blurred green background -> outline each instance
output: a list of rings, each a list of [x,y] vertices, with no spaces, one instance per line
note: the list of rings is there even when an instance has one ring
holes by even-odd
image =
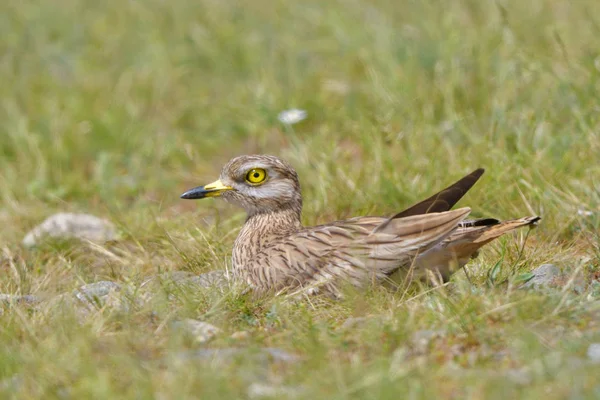
[[[3,2],[0,26],[1,77],[0,135],[1,205],[12,212],[29,208],[107,208],[125,211],[151,204],[178,207],[180,190],[212,179],[226,160],[243,153],[272,153],[288,159],[300,170],[303,187],[312,200],[307,200],[312,214],[322,215],[331,203],[342,214],[372,209],[387,213],[480,165],[489,169],[485,180],[477,190],[478,210],[508,217],[514,208],[524,209],[517,182],[534,209],[552,219],[556,212],[599,206],[592,179],[598,174],[598,97],[600,69],[598,2],[509,1],[301,2],[169,1],[8,1]],[[287,132],[276,117],[279,112],[294,107],[307,110],[308,119]],[[556,209],[552,200],[566,202]]]
[[[250,330],[254,345],[282,347],[302,354],[309,362],[284,379],[307,388],[306,398],[398,398],[398,392],[417,398],[563,398],[593,398],[598,395],[597,366],[579,370],[564,360],[585,354],[585,337],[597,340],[598,299],[587,292],[571,299],[568,289],[547,295],[527,295],[486,286],[486,277],[493,265],[503,265],[501,275],[509,279],[544,262],[558,263],[566,274],[584,267],[590,277],[599,265],[600,161],[600,3],[596,0],[319,1],[49,0],[2,0],[0,10],[0,291],[7,293],[57,294],[103,278],[135,286],[156,272],[185,270],[197,273],[225,267],[244,213],[217,201],[188,202],[178,199],[183,190],[215,180],[224,162],[239,154],[266,153],[282,156],[298,169],[305,198],[304,223],[313,224],[364,214],[392,214],[481,166],[488,171],[462,204],[473,208],[473,215],[505,219],[538,214],[544,221],[529,237],[523,258],[519,252],[525,232],[487,247],[472,269],[474,288],[458,278],[456,293],[419,295],[413,302],[376,291],[373,297],[315,309],[202,294],[180,293],[129,314],[117,315],[103,309],[83,328],[65,316],[12,309],[4,314],[0,377],[29,376],[19,398],[145,398],[244,397],[248,394],[236,368],[217,371],[145,362],[181,348],[165,327],[174,316],[207,319],[228,331]],[[117,223],[123,241],[103,249],[63,243],[26,251],[20,244],[24,234],[50,214],[61,211],[87,212]],[[402,346],[415,331],[442,327],[452,335],[435,343],[436,352],[409,361],[404,372],[388,376]],[[392,319],[383,329],[374,323],[358,333],[344,334],[337,330],[346,317],[385,313]],[[308,111],[306,120],[292,126],[282,125],[277,114],[292,107]],[[532,378],[524,384],[494,375],[527,367]],[[510,354],[498,363],[494,351]],[[464,369],[457,374],[447,359]],[[455,356],[447,348],[463,346]],[[560,325],[565,335],[551,332]],[[216,347],[230,344],[222,338]]]

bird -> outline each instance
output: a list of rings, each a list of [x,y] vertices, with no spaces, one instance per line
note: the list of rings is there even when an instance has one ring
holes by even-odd
[[[343,297],[342,288],[347,284],[361,289],[373,282],[383,283],[398,271],[411,271],[411,275],[420,280],[429,270],[446,281],[453,271],[460,269],[477,253],[480,247],[505,233],[520,227],[535,225],[541,217],[535,216],[505,221],[490,218],[473,220],[466,219],[472,210],[468,207],[451,209],[478,180],[484,172],[481,167],[432,196],[390,217],[370,216],[356,217],[315,226],[306,227],[301,224],[302,196],[298,174],[288,162],[273,155],[242,155],[232,159],[222,168],[218,181],[191,189],[180,195],[182,199],[220,198],[245,210],[247,217],[233,245],[231,260],[232,278],[241,281],[257,294],[300,292],[311,294],[321,293],[334,297]]]

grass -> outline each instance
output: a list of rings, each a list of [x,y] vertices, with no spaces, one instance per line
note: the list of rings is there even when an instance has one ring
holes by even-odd
[[[252,381],[298,389],[278,397],[319,398],[591,399],[600,397],[600,366],[586,359],[588,344],[600,341],[600,241],[598,230],[600,223],[600,102],[600,4],[596,1],[383,1],[173,1],[7,0],[0,7],[0,293],[31,294],[49,298],[91,282],[110,280],[132,288],[134,300],[143,282],[159,273],[184,270],[195,274],[225,268],[243,213],[213,199],[195,203],[177,199],[182,190],[214,180],[227,159],[244,153],[272,153],[289,160],[299,171],[305,199],[304,222],[309,225],[364,214],[392,214],[482,165],[487,173],[461,204],[472,206],[474,215],[506,219],[539,213],[544,220],[533,233],[522,231],[486,246],[476,261],[444,287],[414,289],[397,293],[378,287],[336,303],[320,298],[294,303],[281,298],[255,300],[235,291],[185,290],[162,284],[153,300],[126,309],[105,305],[83,318],[72,305],[4,306],[0,314],[0,392],[3,398],[246,398]],[[31,250],[21,246],[23,236],[48,215],[64,211],[87,212],[118,224],[122,239],[102,247],[78,242],[50,243]],[[542,263],[556,263],[566,275],[564,285],[540,291],[518,291],[518,279]],[[249,354],[233,363],[203,363],[174,356],[187,349],[247,346]],[[170,323],[183,318],[205,320],[223,329],[209,344],[192,343]],[[252,348],[276,347],[300,356],[303,361],[290,365],[252,361]],[[294,106],[308,111],[308,119],[288,130],[277,121],[277,113]],[[342,325],[349,317],[369,317],[353,326]],[[577,282],[594,282],[582,291],[572,290]],[[246,339],[230,338],[238,331],[248,331]]]

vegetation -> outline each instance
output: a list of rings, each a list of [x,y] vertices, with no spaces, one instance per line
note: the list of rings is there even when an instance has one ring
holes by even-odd
[[[600,111],[600,3],[594,0],[410,1],[182,1],[3,0],[0,12],[0,293],[45,298],[39,305],[0,303],[0,394],[2,398],[191,398],[214,399],[258,397],[253,382],[276,388],[275,398],[350,398],[561,399],[600,398],[600,367],[585,355],[591,343],[600,343]],[[286,298],[255,299],[234,288],[226,291],[180,287],[165,277],[156,287],[156,295],[145,301],[145,283],[154,276],[183,270],[196,275],[225,267],[244,213],[216,200],[189,202],[177,197],[188,188],[213,181],[228,158],[249,152],[280,155],[297,168],[304,191],[304,222],[308,225],[359,215],[393,213],[433,193],[479,166],[487,173],[460,204],[472,206],[474,217],[512,218],[540,214],[544,219],[535,231],[522,230],[485,247],[478,258],[443,287],[372,288],[365,294],[351,293],[342,301],[314,298],[296,301]],[[48,216],[63,211],[91,213],[118,224],[121,239],[102,245],[79,241],[49,242],[31,249],[21,246],[24,235]],[[104,279],[124,286],[132,307],[99,304],[82,315],[77,305],[50,301],[56,296]],[[533,269],[544,263],[559,265],[565,277],[543,290],[519,290]],[[197,343],[172,325],[186,317],[208,322],[222,329],[211,342]],[[190,350],[243,347],[243,356],[226,363],[179,356]],[[289,363],[253,356],[265,346],[297,355],[300,361]],[[289,127],[278,121],[277,114],[292,107],[307,110],[307,119]]]

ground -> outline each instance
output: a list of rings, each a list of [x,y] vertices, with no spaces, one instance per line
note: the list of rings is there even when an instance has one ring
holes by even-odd
[[[592,350],[600,340],[600,161],[600,3],[594,0],[473,1],[230,1],[4,0],[0,12],[0,293],[9,295],[0,305],[0,391],[2,398],[277,398],[549,399],[600,397],[600,363]],[[360,215],[390,215],[482,166],[487,173],[459,205],[471,206],[474,216],[505,219],[533,215],[543,216],[539,228],[513,233],[485,247],[478,258],[441,287],[370,288],[366,293],[348,292],[344,300],[271,298],[256,299],[235,288],[218,289],[177,284],[179,278],[227,268],[233,239],[244,220],[243,212],[216,200],[184,201],[177,197],[186,189],[216,180],[221,166],[233,155],[265,152],[283,157],[298,169],[304,196],[304,223],[309,225]],[[57,212],[88,213],[115,223],[119,238],[102,244],[78,240],[48,241],[29,248],[21,243],[27,232]],[[102,281],[112,282],[121,289],[85,305],[70,295],[77,287]],[[562,271],[549,286],[536,289],[520,289],[538,265],[551,263]],[[276,116],[293,107],[307,111],[306,120],[284,126]],[[187,327],[191,319],[218,327],[206,337]],[[17,300],[20,295],[33,295],[37,301]]]

